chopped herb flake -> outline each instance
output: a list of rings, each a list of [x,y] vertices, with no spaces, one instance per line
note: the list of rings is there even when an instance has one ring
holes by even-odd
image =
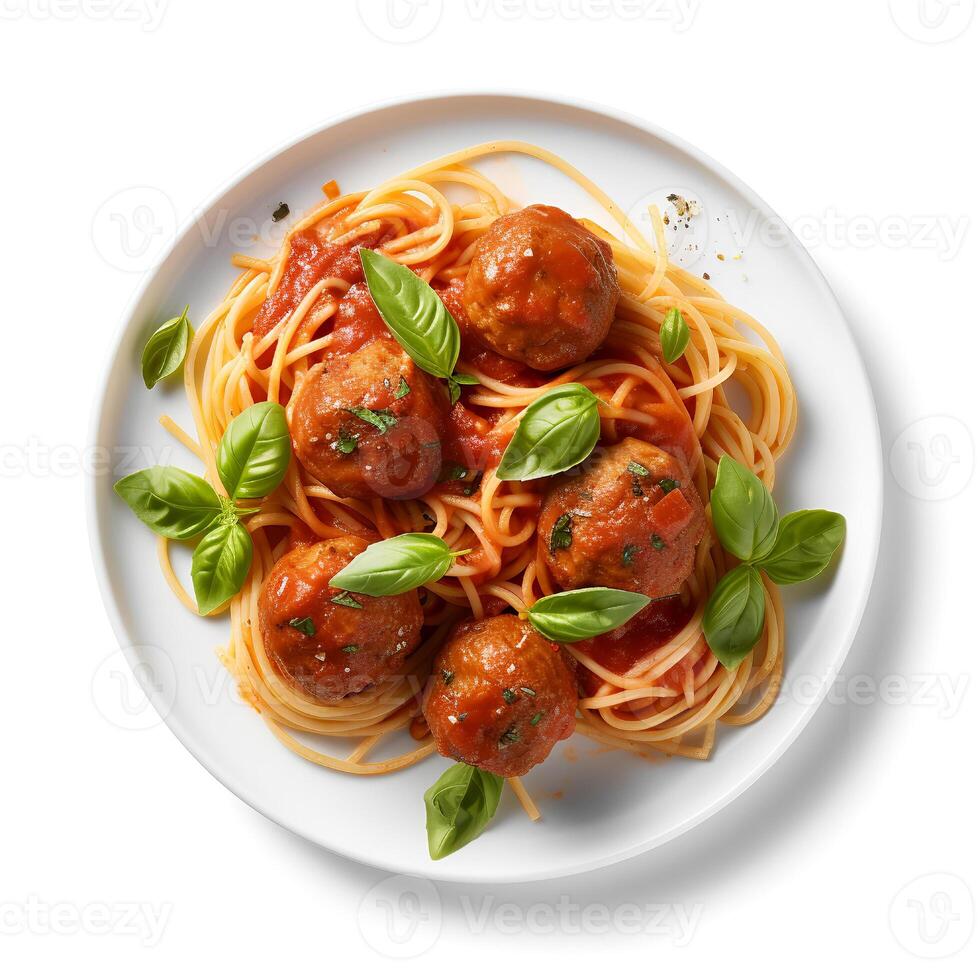
[[[624,546],[622,557],[622,561],[624,565],[628,566],[632,565],[635,555],[642,550],[639,546],[629,543]]]
[[[466,720],[468,716],[468,712],[463,712],[458,715],[458,722],[462,723]]]
[[[502,691],[503,700],[508,704],[513,704],[517,699],[515,692],[511,688],[507,688]]]
[[[553,526],[550,538],[549,548],[553,554],[556,550],[570,549],[572,542],[572,519],[571,514],[565,513],[558,518]]]
[[[628,472],[638,477],[648,477],[650,474],[648,469],[642,465],[632,460],[627,465]]]
[[[467,497],[472,496],[481,486],[483,475],[483,471],[478,471],[473,478],[463,490],[463,495]]]
[[[455,676],[454,672],[444,669],[441,671],[443,683],[448,686],[450,685]]]
[[[329,600],[334,604],[360,610],[364,607],[347,591],[343,591]]]
[[[400,377],[400,383],[394,394],[395,399],[401,399],[410,393],[411,389],[404,377]]]
[[[537,726],[543,716],[543,712],[537,712],[530,720],[530,724],[533,726]]]
[[[520,689],[522,693],[523,693],[529,697],[536,697],[536,691],[528,687],[521,687]]]
[[[357,434],[353,434],[341,428],[337,441],[336,446],[339,451],[346,455],[351,454],[357,448],[358,440]]]
[[[342,651],[346,654],[352,654],[357,652],[360,647],[356,644],[349,644],[342,647]]]
[[[278,222],[288,216],[290,212],[289,206],[284,202],[280,202],[278,206],[272,214],[272,218],[274,222]]]
[[[510,727],[502,734],[499,740],[499,744],[502,746],[515,743],[520,740],[520,736],[516,729],[512,727]]]
[[[360,406],[346,409],[356,417],[378,429],[381,433],[385,433],[397,423],[398,418],[387,409],[376,411]]]
[[[290,619],[288,625],[307,636],[314,636],[316,631],[312,618],[308,617],[302,618],[294,618]]]
[[[665,542],[659,535],[655,534],[651,534],[650,539],[651,544],[653,548],[659,551],[665,549]]]
[[[443,465],[439,478],[440,482],[448,482],[462,479],[467,475],[468,471],[466,467],[456,462],[448,461]]]
[[[678,481],[668,478],[666,478],[659,481],[659,485],[665,494],[667,494],[678,488],[680,485]]]

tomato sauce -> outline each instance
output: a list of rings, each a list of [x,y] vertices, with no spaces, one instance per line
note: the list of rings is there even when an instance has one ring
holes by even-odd
[[[462,400],[454,405],[449,415],[443,447],[444,461],[464,467],[470,474],[487,471],[497,465],[509,440],[509,435],[495,427],[495,412],[489,417],[481,416],[465,406]]]
[[[651,602],[647,607],[622,626],[596,638],[579,642],[576,646],[603,667],[617,674],[625,674],[647,655],[676,636],[688,622],[692,611],[676,596]],[[603,682],[590,671],[579,665],[579,682],[588,694],[593,694]],[[678,682],[675,686],[679,687],[683,679],[683,671]]]
[[[314,229],[307,229],[292,236],[290,240],[290,252],[281,278],[275,291],[263,302],[256,315],[253,325],[253,333],[257,339],[262,337],[286,316],[293,312],[316,284],[324,278],[338,278],[352,284],[363,282],[363,274],[359,254],[360,247],[375,248],[386,236],[381,230],[346,243],[323,241]]]

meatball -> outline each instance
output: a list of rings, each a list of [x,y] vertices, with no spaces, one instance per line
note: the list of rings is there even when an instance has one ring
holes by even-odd
[[[706,529],[704,506],[682,461],[652,445],[629,437],[614,447],[599,450],[592,458],[585,473],[555,481],[544,498],[538,525],[538,553],[556,583],[563,589],[598,586],[638,591],[655,598],[676,593],[693,570],[695,550]]]
[[[380,496],[391,499],[411,499],[423,495],[436,483],[442,464],[441,441],[449,411],[449,397],[440,382],[421,371],[392,337],[380,337],[351,352],[334,353],[308,372],[296,396],[289,424],[296,456],[305,468],[338,496],[365,499]]]
[[[416,590],[396,596],[374,597],[346,593],[329,585],[330,579],[367,547],[367,542],[352,536],[333,538],[310,545],[302,545],[287,553],[273,566],[263,585],[258,604],[259,626],[266,653],[277,672],[296,690],[321,704],[332,704],[394,674],[419,644],[423,617],[421,605]]]
[[[466,279],[462,300],[468,316],[483,343],[496,352],[538,370],[553,371],[584,361],[606,340],[620,293],[611,247],[562,210],[551,206],[535,205],[497,219],[478,242]]]
[[[563,650],[540,635],[529,623],[507,614],[459,624],[434,662],[434,674],[422,709],[440,754],[506,777],[522,775],[545,759],[557,742],[570,736],[574,730],[577,692],[572,666]]]

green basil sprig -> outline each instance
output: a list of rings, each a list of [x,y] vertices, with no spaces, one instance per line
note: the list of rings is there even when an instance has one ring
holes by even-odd
[[[665,317],[660,330],[660,342],[664,360],[668,363],[673,363],[681,357],[686,349],[690,338],[689,329],[679,309],[675,307],[669,310]]]
[[[723,455],[718,464],[716,481],[710,496],[713,523],[722,545],[729,553],[745,561],[762,557],[771,549],[775,541],[778,527],[778,513],[771,495],[759,478],[747,468],[730,457]]]
[[[787,515],[781,519],[773,548],[765,557],[762,564],[768,576],[778,584],[791,584],[808,580],[821,573],[827,566],[843,539],[845,530],[845,519],[839,514],[823,510],[801,510]]]
[[[202,535],[222,517],[223,509],[219,496],[205,480],[172,466],[154,466],[122,478],[114,486],[115,491],[138,517],[157,534],[174,540],[185,540]]]
[[[532,402],[524,412],[497,468],[497,477],[503,480],[529,480],[555,475],[580,463],[589,456],[598,441],[600,430],[598,399],[592,391],[580,383],[568,383],[549,390]]]
[[[439,860],[460,849],[477,837],[492,819],[499,804],[503,783],[503,778],[463,763],[457,763],[446,770],[424,794],[426,813],[426,827],[430,857],[434,860]]]
[[[845,520],[842,515],[824,510],[804,510],[791,513],[780,519],[772,496],[760,479],[743,465],[726,456],[719,461],[715,486],[711,494],[711,509],[714,528],[725,550],[744,562],[728,572],[717,584],[706,605],[702,625],[708,645],[721,663],[729,670],[735,669],[760,640],[765,621],[765,591],[759,568],[778,584],[789,584],[813,578],[827,567],[845,535]]]
[[[263,401],[249,408],[228,426],[217,449],[218,474],[232,498],[220,497],[206,480],[175,467],[155,466],[124,477],[113,488],[139,518],[158,535],[177,540],[201,538],[193,553],[191,575],[199,611],[206,616],[240,591],[252,564],[253,542],[241,519],[257,510],[237,507],[233,500],[266,496],[278,487],[288,467],[291,451],[284,413],[280,405]]]
[[[384,596],[401,594],[443,577],[452,565],[453,559],[468,552],[464,551],[453,552],[441,538],[429,533],[406,533],[371,544],[330,580],[331,587],[371,596]]]
[[[291,442],[284,409],[277,403],[266,401],[252,405],[233,420],[226,430],[220,442],[216,461],[219,477],[232,500],[265,497],[281,483],[291,459]]]
[[[708,646],[726,669],[735,669],[761,637],[765,618],[765,602],[764,587],[758,571],[752,565],[742,564],[727,573],[717,584],[705,608],[703,627]]]
[[[622,625],[652,602],[649,596],[623,590],[594,587],[558,593],[540,598],[528,610],[528,620],[545,637],[556,642],[573,643],[605,633]]]
[[[186,305],[181,315],[166,322],[153,333],[147,342],[142,353],[141,364],[143,380],[147,389],[151,389],[160,381],[179,370],[184,361],[192,332],[187,315],[188,309]]]
[[[454,373],[460,350],[460,332],[455,320],[433,288],[410,269],[375,251],[362,248],[359,254],[367,285],[375,306],[389,330],[418,367],[429,374],[447,381],[452,404],[460,398],[460,386],[479,383],[473,376]]]
[[[191,575],[198,607],[201,614],[206,615],[236,595],[242,587],[252,563],[253,545],[250,535],[235,515],[233,521],[222,523],[206,534],[193,552]]]

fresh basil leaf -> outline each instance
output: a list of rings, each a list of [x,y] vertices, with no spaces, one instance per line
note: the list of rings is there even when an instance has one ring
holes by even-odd
[[[367,286],[377,309],[391,333],[418,366],[429,374],[442,378],[450,379],[460,351],[460,336],[457,324],[435,291],[411,270],[375,251],[361,248],[360,257]]]
[[[199,611],[203,615],[208,614],[238,593],[244,584],[252,562],[253,546],[251,536],[241,523],[222,523],[206,535],[196,547],[192,559],[191,575]]]
[[[531,480],[560,473],[582,462],[592,452],[599,438],[600,422],[597,396],[580,383],[569,383],[549,390],[533,402],[525,411],[497,469],[497,476],[502,480]]]
[[[749,654],[761,636],[765,620],[765,602],[764,587],[758,571],[752,566],[743,564],[728,572],[717,584],[705,607],[702,626],[708,645],[717,658],[727,669],[732,670]]]
[[[821,573],[827,566],[843,539],[845,531],[845,518],[840,514],[823,510],[801,510],[787,515],[781,519],[773,548],[760,563],[771,579],[778,584],[791,584],[808,580]]]
[[[252,405],[233,420],[227,428],[219,444],[217,456],[218,473],[231,499],[252,499],[266,496],[278,487],[286,473],[291,457],[291,442],[284,409],[277,403],[266,401]]]
[[[171,539],[184,540],[200,536],[225,514],[221,500],[211,486],[203,479],[172,466],[155,466],[132,474],[119,480],[113,488],[139,518],[157,534]]]
[[[673,363],[682,356],[689,342],[690,336],[689,329],[679,309],[675,307],[670,309],[666,315],[660,329],[660,340],[663,357],[667,363]]]
[[[181,315],[166,322],[155,331],[148,340],[142,353],[141,363],[143,380],[147,389],[151,389],[160,381],[179,370],[184,361],[192,332],[187,315],[188,309],[186,305]]]
[[[414,532],[398,535],[372,544],[355,558],[329,581],[332,587],[372,596],[382,596],[402,594],[444,576],[452,564],[453,558],[463,552],[453,552],[441,538],[431,534]]]
[[[614,589],[595,587],[558,593],[538,599],[528,610],[528,617],[533,626],[548,639],[559,642],[572,643],[602,634],[622,625],[652,602],[649,597],[638,593]]]
[[[426,827],[430,857],[434,860],[439,860],[460,849],[480,835],[495,814],[501,796],[503,778],[463,763],[457,763],[446,770],[424,794],[426,813]]]
[[[778,513],[771,494],[758,477],[742,464],[726,455],[719,460],[715,484],[710,496],[712,520],[722,546],[731,554],[745,561],[761,559],[772,549],[778,529]]]
[[[479,379],[472,375],[464,373],[453,373],[452,378],[458,385],[471,386],[480,384]]]

